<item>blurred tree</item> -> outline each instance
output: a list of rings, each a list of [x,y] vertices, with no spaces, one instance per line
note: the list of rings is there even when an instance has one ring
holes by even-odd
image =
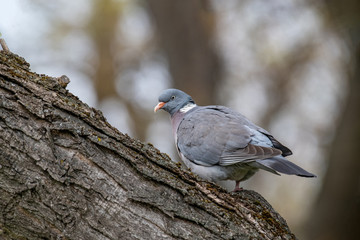
[[[116,81],[121,71],[116,55],[121,55],[121,51],[116,51],[122,44],[117,37],[118,31],[118,26],[123,8],[124,3],[119,1],[111,0],[95,0],[93,3],[92,13],[88,23],[87,30],[88,34],[94,45],[94,58],[91,62],[94,67],[94,73],[89,77],[93,80],[97,97],[99,103],[110,98],[114,98],[114,97],[123,103],[133,123],[131,126],[134,136],[139,139],[144,140],[146,139],[146,131],[149,124],[149,119],[147,115],[142,112],[132,100],[120,95],[116,89]]]
[[[92,78],[93,79],[98,101],[102,101],[107,98],[117,96],[115,83],[117,72],[116,66],[114,63],[114,51],[116,43],[116,38],[117,26],[119,21],[119,17],[121,13],[121,5],[118,1],[108,0],[97,0],[93,2],[92,14],[88,23],[87,30],[94,46],[94,59],[91,60],[94,67],[94,72]]]
[[[360,177],[359,173],[360,167],[359,155],[360,139],[360,51],[360,2],[355,0],[337,1],[325,1],[330,13],[330,24],[340,27],[348,40],[350,49],[349,54],[352,54],[353,64],[349,69],[349,90],[346,103],[344,107],[333,144],[330,150],[328,168],[318,200],[308,221],[309,227],[309,234],[308,239],[330,240],[333,239],[358,239],[360,234],[359,224],[360,208]]]
[[[281,61],[268,62],[264,62],[265,70],[269,81],[265,84],[267,88],[266,91],[268,95],[267,105],[264,109],[263,113],[259,122],[263,128],[269,129],[272,121],[276,120],[279,115],[283,110],[293,96],[294,95],[292,89],[294,82],[299,79],[291,77],[306,66],[306,63],[312,59],[315,47],[315,43],[309,39],[303,44],[292,49],[284,56],[283,56]],[[264,61],[265,56],[264,55],[260,61]]]
[[[172,86],[183,90],[196,98],[198,104],[210,104],[215,102],[216,97],[217,87],[222,83],[222,70],[219,58],[214,45],[215,14],[211,8],[210,2],[206,0],[198,1],[187,0],[179,1],[155,0],[148,0],[149,8],[153,15],[157,27],[157,31],[161,39],[161,46],[164,50],[169,62],[169,66],[173,81]]]
[[[170,70],[173,81],[172,86],[184,90],[197,97],[197,101],[202,104],[215,102],[216,86],[221,80],[221,69],[218,56],[212,43],[214,28],[214,16],[208,1],[179,1],[175,2],[161,1],[149,1],[150,9],[157,24],[157,32],[161,37],[161,43],[158,47],[160,51],[164,51],[170,66]],[[124,96],[120,96],[116,89],[116,81],[121,73],[122,65],[127,63],[116,61],[116,55],[121,55],[122,44],[117,37],[118,27],[124,3],[112,0],[95,0],[93,4],[92,13],[87,27],[87,31],[94,46],[94,57],[91,61],[95,72],[90,76],[94,82],[97,98],[100,103],[109,98],[114,97],[124,104],[132,122],[132,130],[134,137],[145,141],[148,126],[151,120],[148,113],[139,108],[138,103]],[[140,55],[135,62],[140,62]],[[134,84],[131,80],[128,84]]]

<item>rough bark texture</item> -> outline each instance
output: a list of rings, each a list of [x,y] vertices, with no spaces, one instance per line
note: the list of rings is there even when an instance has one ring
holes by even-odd
[[[258,193],[251,191],[231,194],[211,183],[203,182],[171,161],[167,155],[161,153],[149,144],[144,144],[121,133],[108,124],[100,112],[83,103],[65,89],[62,79],[49,77],[30,72],[28,64],[23,58],[0,50],[0,239],[197,239],[295,239],[286,223]]]

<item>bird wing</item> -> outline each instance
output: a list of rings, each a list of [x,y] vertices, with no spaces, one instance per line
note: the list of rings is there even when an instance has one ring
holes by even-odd
[[[285,157],[291,155],[292,155],[292,151],[288,148],[282,144],[269,133],[265,130],[261,128],[258,131],[265,135],[268,139],[269,138],[272,143],[274,147],[282,151],[282,156]]]
[[[260,159],[264,159],[282,154],[281,150],[274,148],[269,139],[269,146],[262,146],[251,143],[253,135],[253,129],[249,127],[249,123],[253,124],[243,116],[235,112],[228,108],[220,106],[209,106],[205,107],[200,107],[186,115],[179,125],[177,132],[177,146],[179,151],[187,158],[194,163],[205,166],[221,165],[226,166],[242,162],[250,162]]]

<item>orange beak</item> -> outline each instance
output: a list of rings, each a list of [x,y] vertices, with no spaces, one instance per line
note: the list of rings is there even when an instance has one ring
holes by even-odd
[[[154,112],[156,112],[160,109],[165,105],[165,102],[159,102],[155,108],[154,107]]]

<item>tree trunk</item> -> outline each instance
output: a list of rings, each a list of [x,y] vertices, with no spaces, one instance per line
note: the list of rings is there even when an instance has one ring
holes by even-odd
[[[173,81],[171,85],[186,92],[191,96],[197,96],[197,104],[202,105],[207,105],[215,102],[217,90],[223,80],[222,75],[222,68],[215,44],[214,36],[216,21],[215,13],[211,8],[211,2],[207,0],[198,1],[188,0],[177,1],[157,0],[148,0],[147,4],[154,20],[161,45],[167,57],[172,78]]]
[[[161,153],[150,144],[144,144],[121,133],[107,123],[101,112],[87,106],[65,89],[66,77],[55,78],[30,72],[28,63],[23,59],[11,53],[0,51],[0,221],[0,238],[7,239],[199,239],[295,239],[286,223],[258,193],[245,190],[239,193],[231,194],[211,183],[202,181],[187,171],[183,170],[166,155]]]
[[[359,153],[360,141],[360,74],[360,4],[358,0],[335,1],[324,1],[331,17],[330,22],[333,26],[337,26],[348,42],[349,49],[348,54],[351,54],[353,64],[349,67],[348,92],[346,102],[343,107],[335,138],[330,149],[327,170],[319,196],[308,222],[308,238],[319,240],[358,239],[360,234],[359,224],[360,208],[360,177],[359,173],[360,167]]]

